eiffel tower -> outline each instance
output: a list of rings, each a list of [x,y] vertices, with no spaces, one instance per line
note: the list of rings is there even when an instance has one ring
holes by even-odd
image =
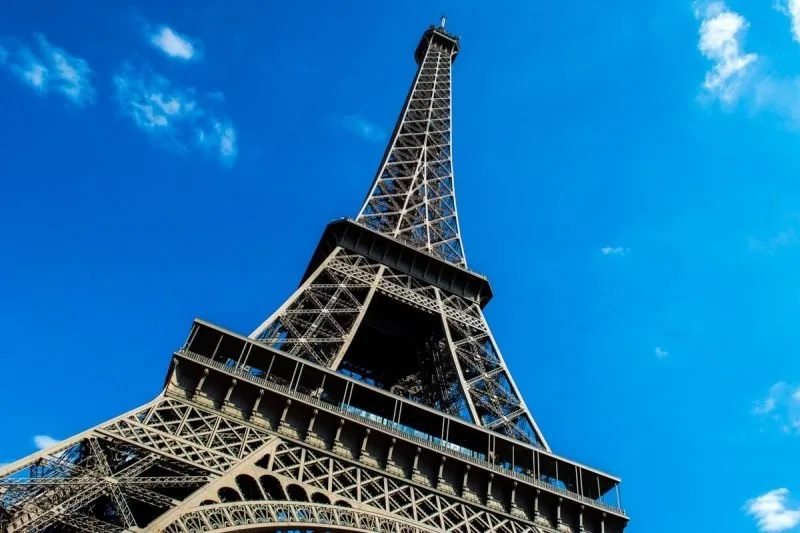
[[[459,52],[459,38],[446,31],[443,20],[425,31],[415,51],[416,74],[376,176],[356,218],[333,221],[325,229],[297,291],[248,337],[198,319],[194,321],[183,345],[172,356],[162,392],[151,402],[0,469],[0,532],[125,531],[196,532],[201,531],[562,532],[620,533],[629,521],[618,500],[620,479],[553,453],[520,394],[481,312],[493,295],[487,279],[467,269],[457,215],[451,154],[451,66]]]

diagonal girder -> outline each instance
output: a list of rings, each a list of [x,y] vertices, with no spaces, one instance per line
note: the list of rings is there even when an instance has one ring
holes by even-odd
[[[206,484],[214,477],[210,469],[202,465],[203,456],[197,453],[198,446],[206,448],[209,454],[227,455],[235,463],[241,454],[249,454],[269,439],[264,433],[179,401],[162,397],[142,407],[0,470],[0,531],[18,532],[51,530],[66,527],[84,531],[122,531],[141,526],[155,515],[178,505],[185,495]],[[150,448],[153,441],[147,435],[162,434],[156,451]],[[224,470],[223,462],[215,461],[212,467]],[[180,443],[174,446],[167,445],[171,440]],[[228,439],[237,441],[232,447]],[[139,428],[131,431],[123,428]]]

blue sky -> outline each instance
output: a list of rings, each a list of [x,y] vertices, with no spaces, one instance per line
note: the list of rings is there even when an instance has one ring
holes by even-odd
[[[327,220],[357,213],[414,72],[413,51],[422,30],[446,11],[450,30],[462,35],[462,52],[454,67],[454,156],[461,224],[469,265],[490,277],[496,296],[486,312],[497,341],[540,427],[555,451],[623,477],[623,504],[632,517],[631,532],[800,531],[800,336],[800,90],[800,0],[774,4],[740,0],[702,4],[671,0],[567,3],[527,2],[505,5],[468,2],[239,2],[21,2],[0,6],[0,251],[0,334],[4,342],[0,461],[9,461],[141,404],[157,394],[172,351],[181,344],[195,315],[247,334],[293,290]]]

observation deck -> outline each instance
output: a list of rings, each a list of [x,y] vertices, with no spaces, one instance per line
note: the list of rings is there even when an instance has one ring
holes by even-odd
[[[166,378],[166,394],[220,409],[224,413],[307,443],[316,443],[324,449],[334,445],[333,453],[406,477],[408,482],[416,482],[452,494],[523,522],[536,523],[537,517],[544,516],[576,524],[601,524],[606,533],[622,532],[628,520],[620,501],[619,478],[398,396],[332,370],[275,349],[197,318],[183,347],[176,352]]]

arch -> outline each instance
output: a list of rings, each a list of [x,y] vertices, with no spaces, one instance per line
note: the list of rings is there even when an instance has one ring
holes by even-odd
[[[339,507],[341,507],[352,508],[351,504],[345,501],[341,500],[338,500],[335,505]]]
[[[259,482],[267,499],[272,500],[280,500],[278,501],[288,500],[282,486],[278,480],[271,476],[265,475],[260,477]]]
[[[326,504],[331,504],[330,500],[328,496],[324,494],[319,492],[316,492],[312,494],[311,500],[313,503]]]
[[[264,499],[264,496],[256,481],[251,476],[244,474],[236,476],[236,484],[244,499],[245,500],[259,501]]]
[[[291,484],[287,487],[287,491],[290,501],[297,501],[308,502],[309,500],[308,495],[304,489],[298,485]]]
[[[268,470],[269,468],[270,454],[267,453],[255,462],[255,465],[261,468]]]
[[[337,509],[333,506],[306,502],[238,502],[217,504],[212,506],[188,509],[163,528],[165,533],[177,533],[189,530],[200,525],[203,530],[207,530],[205,524],[210,524],[209,531],[226,532],[252,531],[252,532],[297,530],[308,531],[367,532],[382,531],[396,531],[406,533],[437,533],[439,530],[412,520],[386,514],[377,510],[361,509]]]
[[[218,496],[221,502],[225,503],[234,502],[242,502],[242,496],[234,489],[226,486],[222,487],[218,490]]]
[[[206,499],[208,500],[203,500],[200,504],[200,506],[214,505],[218,503],[214,500]]]

